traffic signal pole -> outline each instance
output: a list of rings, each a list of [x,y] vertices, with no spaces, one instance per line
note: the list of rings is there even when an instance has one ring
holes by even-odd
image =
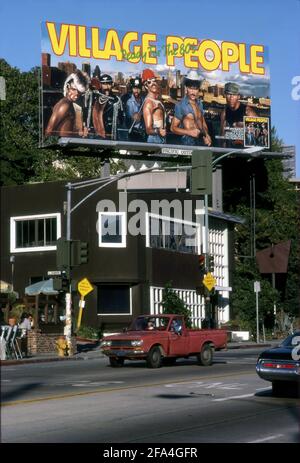
[[[71,291],[72,293],[71,284],[71,269],[70,266],[68,270],[69,286],[69,290],[65,295],[65,299],[66,315],[64,333],[66,340],[68,348],[68,354],[69,356],[73,355],[72,342],[72,302]],[[67,212],[66,233],[66,237],[69,242],[71,238],[71,183],[67,183]]]

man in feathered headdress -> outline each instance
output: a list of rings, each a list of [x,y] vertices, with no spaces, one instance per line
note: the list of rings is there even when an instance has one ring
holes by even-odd
[[[87,127],[84,127],[82,113],[82,107],[78,104],[78,100],[88,89],[90,80],[87,74],[78,70],[68,76],[64,84],[64,90],[63,88],[64,97],[54,106],[53,111],[45,131],[46,136],[54,135],[62,137],[79,137],[77,136],[85,137],[88,133]]]

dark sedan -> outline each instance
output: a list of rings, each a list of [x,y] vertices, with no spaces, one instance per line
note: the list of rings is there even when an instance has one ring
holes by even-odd
[[[263,379],[272,382],[272,391],[275,396],[284,394],[289,391],[294,391],[299,397],[300,385],[300,331],[296,331],[288,336],[279,346],[266,350],[259,355],[256,366],[257,374]]]

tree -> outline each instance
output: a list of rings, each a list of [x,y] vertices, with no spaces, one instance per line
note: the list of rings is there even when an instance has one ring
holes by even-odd
[[[235,241],[235,269],[233,275],[233,291],[231,297],[233,316],[239,318],[241,325],[245,328],[255,331],[255,295],[253,289],[253,281],[261,280],[262,290],[260,294],[260,310],[262,316],[272,309],[275,302],[277,308],[297,317],[299,309],[299,290],[300,286],[299,267],[300,256],[299,247],[299,228],[300,224],[296,193],[288,181],[283,176],[282,162],[276,158],[272,160],[256,160],[238,167],[238,171],[243,173],[235,178],[231,176],[225,196],[225,208],[232,213],[244,218],[244,224],[236,226]],[[280,242],[291,240],[291,250],[286,278],[281,278],[281,285],[277,285],[276,290],[272,288],[271,275],[260,275],[251,246],[253,242],[253,206],[251,209],[249,199],[250,193],[247,187],[249,175],[255,175],[256,180],[255,237],[256,250],[264,249]],[[281,151],[283,142],[277,136],[273,127],[273,143],[272,150]]]
[[[165,286],[163,293],[163,297],[161,302],[163,309],[163,313],[168,314],[178,314],[184,316],[185,323],[187,327],[191,327],[190,312],[185,303],[180,299],[172,288],[171,282],[168,282]]]
[[[80,179],[101,176],[102,159],[67,155],[63,155],[60,150],[44,149],[39,148],[40,137],[39,120],[39,68],[34,68],[28,72],[22,72],[12,67],[4,60],[0,58],[0,75],[6,80],[6,100],[0,102],[1,108],[0,123],[1,156],[0,185],[24,184],[33,181],[47,181]],[[123,164],[118,162],[111,162],[112,173],[124,168]]]

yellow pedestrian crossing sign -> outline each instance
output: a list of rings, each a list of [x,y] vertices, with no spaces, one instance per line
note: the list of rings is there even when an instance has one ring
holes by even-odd
[[[216,284],[216,280],[213,275],[209,272],[208,272],[203,279],[203,283],[210,292],[213,288],[214,288]]]
[[[93,287],[87,278],[83,278],[78,284],[78,290],[82,297],[86,296],[89,293],[94,289]]]

